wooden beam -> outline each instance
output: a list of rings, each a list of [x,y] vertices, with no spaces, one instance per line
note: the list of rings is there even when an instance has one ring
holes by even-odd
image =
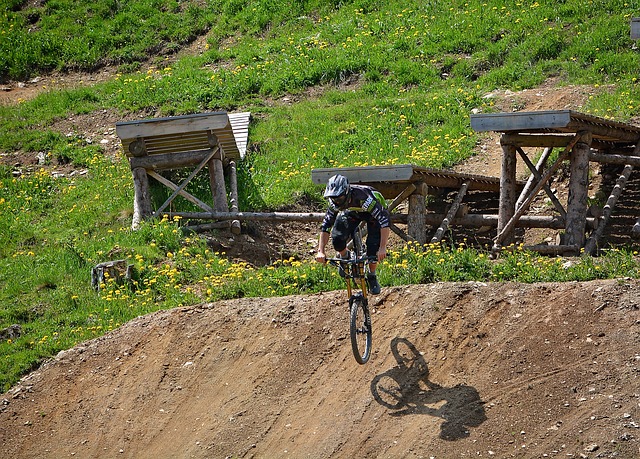
[[[640,17],[636,17],[631,19],[630,29],[631,31],[630,35],[632,39],[637,40],[635,39],[640,39]]]
[[[540,177],[536,177],[536,175],[532,173],[526,183],[516,203],[516,210],[520,207],[533,186],[539,181]],[[550,146],[544,149],[544,150],[535,167],[536,171],[542,172],[553,150]]]
[[[571,121],[571,110],[558,110],[556,111],[523,112],[507,113],[484,114],[470,115],[471,126],[475,131],[480,132],[493,131],[497,132],[522,131],[524,132],[541,129],[565,128]]]
[[[202,210],[210,212],[215,210],[212,207],[200,200],[183,189],[179,189],[179,187],[169,180],[158,173],[154,171],[147,171],[147,174],[162,184],[174,191],[178,190],[179,195],[183,197],[194,204],[202,209]]]
[[[153,217],[156,218],[175,198],[180,192],[195,176],[209,161],[217,152],[217,149],[212,149],[210,153],[209,157],[205,158],[183,182],[175,189],[173,193],[154,214]]]
[[[557,211],[564,217],[566,216],[566,212],[564,208],[547,183],[543,184],[543,188],[553,204]],[[516,147],[516,149],[530,170],[537,181],[540,181],[542,177],[537,167],[533,164],[525,153],[520,147]],[[516,203],[516,209],[518,206]]]
[[[572,140],[573,135],[534,134],[524,134],[504,133],[500,139],[501,145],[512,145],[518,147],[531,147],[564,148]]]
[[[122,139],[133,139],[141,137],[159,136],[186,132],[216,130],[222,129],[227,127],[231,129],[228,116],[226,112],[212,112],[210,113],[187,115],[172,117],[151,119],[116,123],[116,134]]]
[[[133,157],[129,158],[130,165],[131,169],[141,167],[147,170],[155,170],[157,171],[182,168],[196,165],[209,156],[211,152],[211,148],[185,152],[179,152],[138,157]]]
[[[436,231],[435,235],[431,238],[431,243],[435,243],[440,242],[445,232],[449,227],[450,224],[457,213],[461,202],[466,194],[468,186],[467,183],[463,183],[447,214]]]
[[[392,166],[377,166],[337,168],[314,169],[311,173],[312,180],[314,184],[326,184],[330,177],[336,174],[341,174],[348,178],[350,183],[381,182],[409,181],[413,175],[413,165],[394,165]]]

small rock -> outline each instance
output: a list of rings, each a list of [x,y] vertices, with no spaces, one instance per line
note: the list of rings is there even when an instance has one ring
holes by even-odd
[[[584,450],[587,452],[594,452],[598,450],[599,448],[600,447],[596,444],[591,444],[584,448]]]

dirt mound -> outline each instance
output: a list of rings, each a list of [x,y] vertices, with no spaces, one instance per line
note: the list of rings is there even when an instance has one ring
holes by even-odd
[[[527,285],[470,283],[440,284],[387,288],[373,301],[374,353],[369,363],[360,367],[354,360],[350,350],[344,292],[265,299],[241,299],[172,310],[138,318],[114,332],[59,355],[3,396],[0,417],[0,458],[45,457],[435,457],[640,457],[640,281],[611,280],[595,282]]]

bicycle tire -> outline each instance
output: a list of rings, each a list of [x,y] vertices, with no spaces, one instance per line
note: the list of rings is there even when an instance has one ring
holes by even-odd
[[[352,296],[350,300],[350,334],[353,354],[356,360],[359,364],[364,364],[369,360],[372,344],[372,337],[371,320],[367,302],[361,293]]]

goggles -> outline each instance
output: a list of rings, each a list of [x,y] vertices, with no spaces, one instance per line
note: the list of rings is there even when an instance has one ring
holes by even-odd
[[[346,194],[341,196],[331,197],[330,199],[331,201],[335,206],[339,208],[343,206],[346,204],[347,198]]]

